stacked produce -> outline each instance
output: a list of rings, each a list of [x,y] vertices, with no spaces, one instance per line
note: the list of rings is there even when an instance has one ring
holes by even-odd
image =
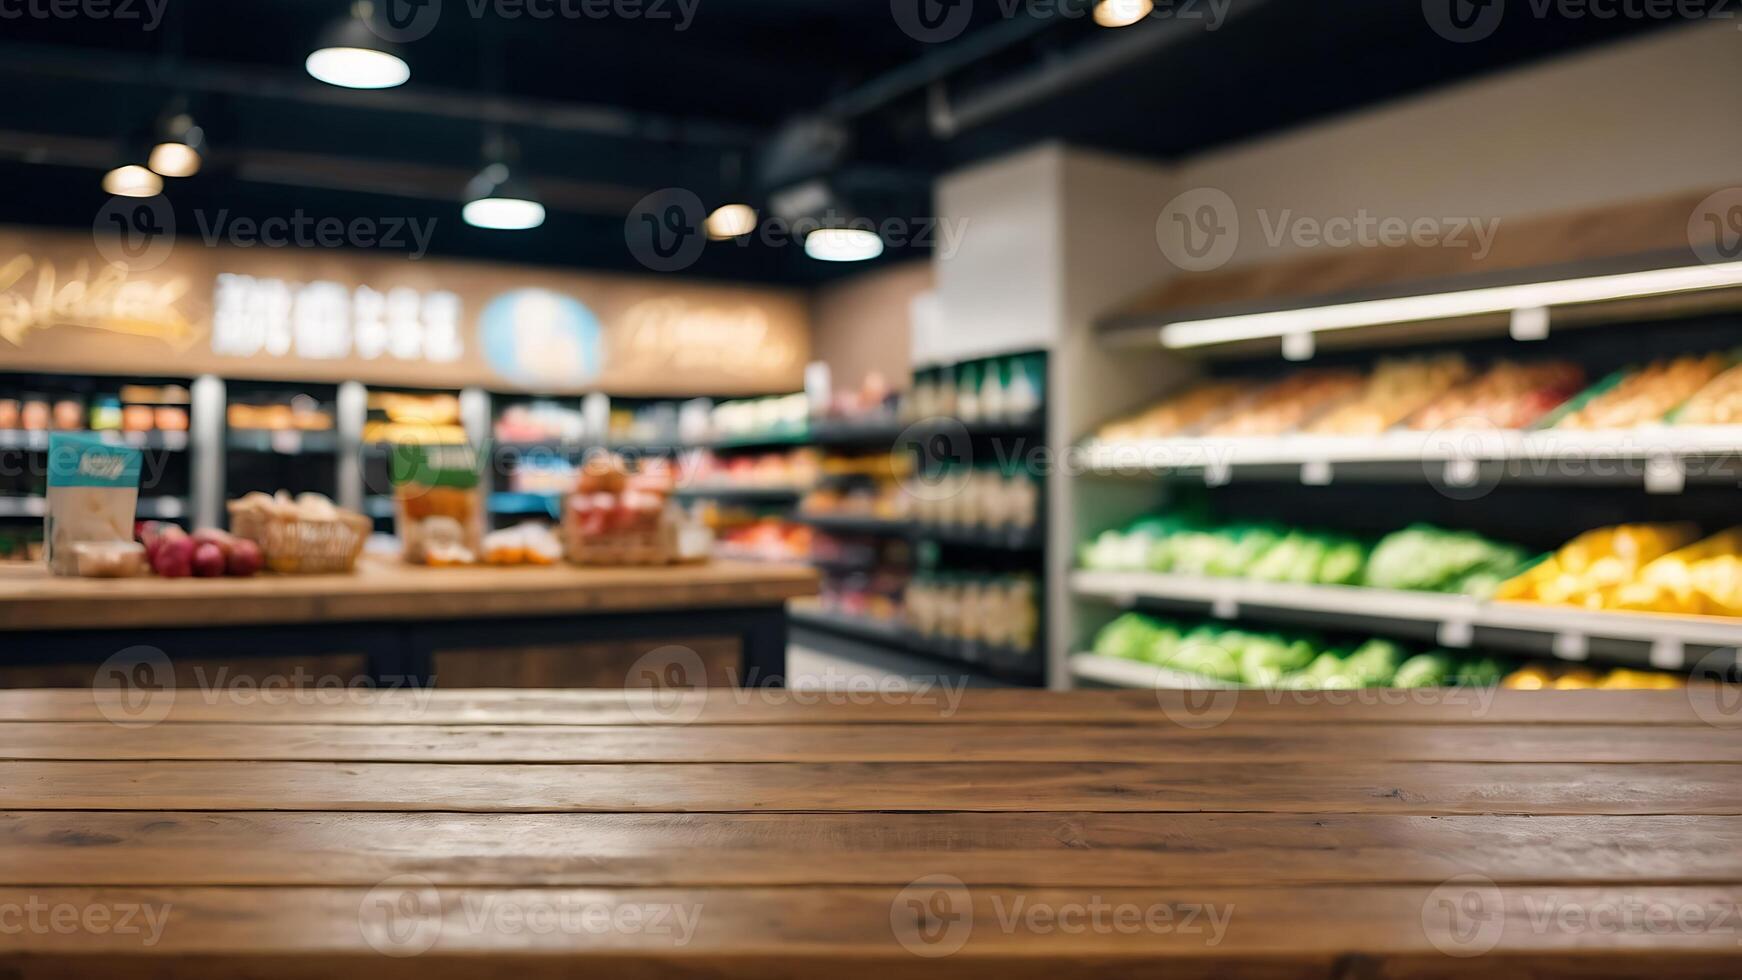
[[[1393,427],[1469,377],[1470,367],[1460,354],[1428,357],[1381,359],[1358,397],[1323,416],[1305,431],[1323,435],[1375,435]]]
[[[1531,554],[1519,547],[1493,542],[1477,534],[1418,525],[1390,534],[1371,547],[1347,535],[1286,528],[1271,524],[1213,523],[1190,513],[1141,519],[1121,531],[1106,531],[1083,550],[1082,565],[1095,570],[1146,571],[1320,585],[1353,585],[1486,596],[1528,562]]]
[[[1676,413],[1674,421],[1682,425],[1718,425],[1742,423],[1742,362],[1721,373],[1692,397]]]
[[[1485,656],[1465,657],[1438,650],[1415,653],[1390,640],[1375,638],[1351,645],[1336,645],[1306,635],[1253,631],[1212,624],[1185,624],[1127,612],[1103,627],[1092,646],[1095,654],[1132,660],[1196,675],[1215,684],[1299,690],[1498,684],[1508,669],[1500,660]]]
[[[143,549],[143,559],[153,573],[166,578],[235,576],[247,578],[260,570],[265,562],[261,548],[255,541],[212,528],[201,529],[189,534],[178,525],[151,521],[138,523],[135,533],[138,543]]]
[[[1225,418],[1209,427],[1207,434],[1214,436],[1273,436],[1292,431],[1324,411],[1359,394],[1365,383],[1358,372],[1344,370],[1299,371],[1268,386]]]
[[[1570,405],[1568,413],[1555,423],[1554,428],[1580,430],[1608,430],[1630,428],[1661,421],[1731,366],[1731,359],[1718,353],[1701,356],[1688,355],[1617,373],[1591,389]]]
[[[1500,429],[1521,429],[1534,423],[1575,394],[1584,382],[1584,371],[1577,365],[1565,362],[1550,362],[1528,365],[1501,360],[1472,381],[1454,388],[1408,420],[1408,428],[1423,431],[1452,427],[1489,426]]]
[[[1503,584],[1497,594],[1498,598],[1585,607],[1589,609],[1642,611],[1697,615],[1742,616],[1742,526],[1699,540],[1694,525],[1677,523],[1627,525],[1598,529],[1578,536],[1545,561]]]
[[[924,636],[973,644],[983,644],[1023,651],[1035,648],[1038,626],[1038,607],[1035,580],[1031,575],[992,574],[958,570],[943,571],[929,570],[917,573],[908,584],[902,600],[907,627]]]
[[[1130,441],[1181,436],[1196,430],[1208,420],[1219,415],[1238,400],[1247,387],[1243,383],[1235,381],[1202,381],[1136,415],[1103,427],[1098,437],[1105,441]]]
[[[1674,689],[1686,687],[1686,679],[1677,675],[1653,671],[1642,671],[1619,668],[1600,673],[1583,668],[1532,664],[1519,669],[1506,676],[1500,684],[1504,688],[1522,690],[1571,690],[1594,689],[1619,690],[1655,689]]]
[[[583,565],[650,565],[682,560],[678,523],[668,512],[667,502],[671,488],[669,472],[631,472],[623,461],[613,458],[589,460],[564,508],[563,526],[568,560]]]

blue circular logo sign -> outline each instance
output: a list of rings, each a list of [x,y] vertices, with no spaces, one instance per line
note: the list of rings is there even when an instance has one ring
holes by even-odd
[[[479,342],[492,369],[502,377],[528,387],[573,385],[597,378],[603,367],[600,323],[594,312],[572,297],[541,289],[519,289],[496,296],[484,307],[478,324]]]

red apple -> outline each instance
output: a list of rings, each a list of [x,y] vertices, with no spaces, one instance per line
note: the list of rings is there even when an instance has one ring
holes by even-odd
[[[209,543],[215,545],[227,559],[229,553],[233,545],[234,537],[227,532],[214,528],[202,528],[192,533],[191,537],[195,541],[196,546]]]
[[[193,574],[198,577],[215,577],[223,575],[226,565],[226,559],[222,548],[214,542],[208,540],[196,544],[192,555],[191,566]]]
[[[243,538],[237,538],[233,540],[226,568],[228,575],[244,577],[253,575],[263,567],[264,561],[261,549],[255,541]]]
[[[184,535],[171,536],[167,535],[160,538],[151,562],[153,569],[158,575],[168,578],[186,577],[192,574],[192,564],[195,547],[194,541]]]

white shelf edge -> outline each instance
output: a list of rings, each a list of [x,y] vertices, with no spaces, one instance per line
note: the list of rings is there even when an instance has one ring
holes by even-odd
[[[1392,431],[1373,436],[1289,435],[1274,437],[1174,438],[1112,442],[1089,440],[1079,448],[1088,470],[1098,473],[1145,472],[1217,466],[1408,462],[1439,463],[1463,460],[1482,462],[1574,460],[1647,460],[1659,457],[1742,456],[1742,426],[1653,426],[1613,431],[1515,431],[1479,430]]]
[[[1742,647],[1742,619],[1732,625],[1670,615],[1589,610],[1532,603],[1479,600],[1463,596],[1346,586],[1312,585],[1149,573],[1076,570],[1071,573],[1070,588],[1076,596],[1109,600],[1122,605],[1137,597],[1208,603],[1230,602],[1321,613],[1437,623],[1457,622],[1471,626],[1540,633],[1548,636],[1567,635],[1651,643],[1666,638],[1700,646]]]
[[[1131,660],[1088,653],[1076,653],[1069,658],[1070,673],[1077,678],[1121,687],[1157,690],[1172,689],[1206,690],[1239,689],[1243,685],[1227,684],[1192,674]]]

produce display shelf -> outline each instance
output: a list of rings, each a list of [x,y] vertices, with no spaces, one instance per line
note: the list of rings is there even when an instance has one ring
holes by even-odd
[[[1189,673],[1127,659],[1087,653],[1078,653],[1071,656],[1069,662],[1070,673],[1076,678],[1110,686],[1164,690],[1207,690],[1238,689],[1244,685],[1231,684]]]
[[[988,529],[958,525],[924,524],[918,522],[843,515],[809,514],[800,512],[793,519],[824,531],[839,534],[858,534],[897,537],[992,550],[1015,551],[1034,551],[1043,547],[1044,539],[1038,528],[1016,529]]]
[[[1145,600],[1206,607],[1218,619],[1236,619],[1249,607],[1306,618],[1318,626],[1328,621],[1356,629],[1408,625],[1444,646],[1463,647],[1474,645],[1546,653],[1571,661],[1594,657],[1675,670],[1690,667],[1701,650],[1729,664],[1742,644],[1742,620],[1641,612],[1597,611],[1532,603],[1483,600],[1465,596],[1347,586],[1297,584],[1152,573],[1078,570],[1069,580],[1074,595],[1129,606]]]
[[[329,454],[337,451],[339,441],[335,432],[327,431],[274,430],[243,430],[231,429],[226,436],[226,447],[233,451],[268,453],[283,455],[314,454]]]
[[[811,628],[933,660],[972,666],[977,670],[997,679],[1031,683],[1037,680],[1042,670],[1039,651],[1028,650],[922,635],[900,624],[831,612],[807,603],[789,605],[788,616],[794,626]]]
[[[110,430],[95,431],[78,430],[77,435],[97,435],[105,444],[133,448],[172,451],[185,451],[189,443],[188,433],[184,431],[155,430],[147,432],[125,432]],[[57,433],[46,430],[12,430],[0,430],[0,450],[42,451],[47,449],[50,436]],[[66,430],[58,430],[60,434],[66,434]]]
[[[1483,429],[1387,432],[1370,436],[1291,435],[1276,437],[1173,438],[1119,442],[1091,441],[1081,446],[1081,465],[1090,472],[1105,475],[1141,475],[1180,470],[1227,471],[1236,467],[1289,466],[1328,467],[1340,464],[1402,463],[1420,465],[1425,475],[1461,483],[1455,467],[1468,464],[1509,463],[1548,478],[1599,478],[1616,475],[1605,468],[1577,464],[1632,461],[1652,464],[1644,469],[1686,467],[1683,461],[1714,458],[1733,463],[1742,457],[1742,426],[1657,426],[1613,431],[1508,431]]]

